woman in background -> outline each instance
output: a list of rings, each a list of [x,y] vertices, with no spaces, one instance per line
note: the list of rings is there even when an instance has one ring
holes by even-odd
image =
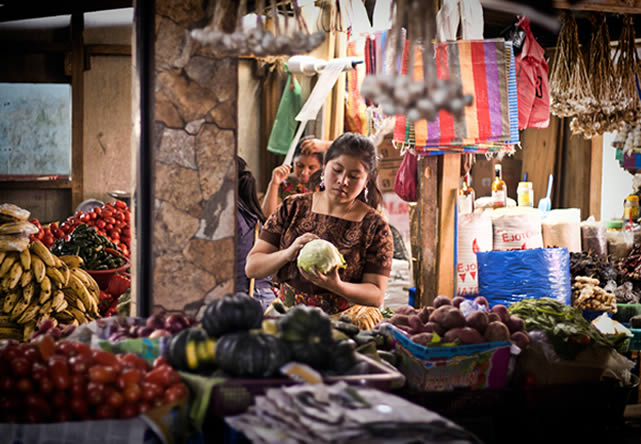
[[[331,315],[362,306],[373,308],[368,315],[375,312],[380,319],[378,308],[382,304],[392,263],[393,249],[392,235],[388,224],[376,209],[383,198],[377,184],[376,155],[374,146],[370,140],[359,134],[347,133],[334,140],[327,152],[323,169],[324,190],[290,196],[283,203],[268,219],[255,246],[247,257],[246,270],[247,276],[259,279],[273,274],[280,286],[278,292],[285,305],[305,304],[319,307]],[[345,258],[346,268],[339,271],[337,267],[327,274],[317,273],[307,273],[297,267],[296,260],[300,250],[307,242],[318,238],[324,239],[334,244]]]
[[[238,180],[237,219],[236,270],[236,292],[250,293],[250,280],[245,273],[245,265],[248,254],[253,246],[258,229],[266,220],[259,203],[256,192],[256,181],[251,172],[247,168],[246,162],[241,158],[237,156]],[[267,276],[254,281],[253,296],[261,301],[265,309],[275,297],[271,281]]]

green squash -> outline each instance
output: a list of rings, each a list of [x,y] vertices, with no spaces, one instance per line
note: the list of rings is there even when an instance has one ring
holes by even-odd
[[[329,362],[330,353],[334,345],[330,318],[319,308],[300,305],[290,309],[287,314],[280,319],[279,326],[281,337],[290,347],[294,360],[311,366],[317,369],[326,368]]]
[[[175,369],[179,370],[205,374],[211,372],[214,366],[216,343],[214,339],[208,337],[207,333],[202,328],[188,328],[171,337],[164,355],[168,361]]]
[[[241,331],[246,331],[251,329],[260,328],[263,318],[263,309],[261,303],[257,300],[244,293],[236,293],[211,302],[206,308],[203,315],[202,322],[203,327],[209,335],[216,338],[226,334]]]
[[[335,344],[331,351],[330,358],[330,369],[337,374],[341,375],[346,373],[358,363],[355,352],[355,342],[351,340],[344,340]]]
[[[269,377],[277,374],[283,365],[290,361],[291,355],[286,343],[277,337],[272,335],[261,333],[238,332],[225,335],[219,338],[216,348],[216,361],[219,368],[229,375],[240,377]]]

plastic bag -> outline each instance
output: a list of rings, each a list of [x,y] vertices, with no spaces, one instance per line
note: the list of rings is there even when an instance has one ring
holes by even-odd
[[[526,207],[517,207],[513,208],[503,208],[497,209],[492,212],[493,233],[494,233],[493,246],[493,250],[511,250],[541,248],[543,247],[543,242],[541,224],[541,213],[539,210]]]
[[[300,111],[302,107],[301,86],[291,73],[288,77],[279,105],[270,136],[268,141],[267,150],[277,154],[286,155],[293,140],[298,123],[295,118]]]
[[[457,282],[456,291],[456,295],[469,297],[478,294],[478,272],[476,256],[476,252],[481,251],[492,251],[493,236],[491,215],[487,212],[470,214],[459,215],[458,222],[457,256],[456,273]]]
[[[406,151],[401,164],[396,174],[394,188],[394,190],[400,198],[408,202],[416,202],[417,198],[417,156],[410,151]]]
[[[593,216],[590,216],[589,218],[581,223],[582,251],[589,252],[596,254],[607,256],[608,252],[607,246],[606,227],[602,223],[595,220]]]
[[[571,290],[570,257],[567,248],[540,248],[527,250],[481,252],[477,253],[479,288],[479,293],[487,299],[491,306],[502,304],[508,306],[523,299],[548,297],[567,305],[571,304],[572,288]]]
[[[608,254],[615,260],[621,260],[626,258],[634,246],[634,232],[612,231],[607,231],[606,234]]]
[[[542,234],[544,247],[548,248],[557,247],[565,247],[571,252],[581,252],[581,246],[580,209],[572,208],[570,209],[563,209],[551,210],[542,222]]]
[[[548,75],[548,65],[545,59],[545,50],[539,45],[531,31],[529,18],[521,17],[517,24],[526,34],[520,54],[515,58],[518,90],[518,99],[519,129],[532,128],[547,128],[549,124],[550,105]]]

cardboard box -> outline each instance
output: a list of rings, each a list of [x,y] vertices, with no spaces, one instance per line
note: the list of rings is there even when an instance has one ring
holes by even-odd
[[[476,194],[476,198],[488,196],[491,196],[491,185],[494,179],[494,165],[498,163],[502,164],[502,176],[508,188],[508,197],[517,200],[517,192],[518,182],[522,180],[522,161],[511,157],[506,157],[500,162],[496,159],[488,160],[482,156],[477,156],[476,161],[471,170],[472,183],[470,184],[474,189]]]
[[[403,157],[401,153],[400,149],[396,149],[393,145],[391,138],[385,138],[378,147],[377,150],[380,157],[380,162],[396,161],[400,161]]]
[[[379,184],[380,189],[383,193],[393,191],[396,175],[401,163],[401,159],[396,159],[394,160],[388,160],[379,162],[378,166]]]

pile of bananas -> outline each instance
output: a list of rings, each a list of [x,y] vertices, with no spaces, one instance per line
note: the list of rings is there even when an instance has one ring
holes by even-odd
[[[0,338],[11,338],[28,340],[41,320],[47,318],[52,318],[56,323],[77,325],[88,322],[99,317],[98,305],[100,290],[94,279],[82,268],[82,259],[77,256],[54,256],[40,241],[34,241],[23,252],[0,251]]]

